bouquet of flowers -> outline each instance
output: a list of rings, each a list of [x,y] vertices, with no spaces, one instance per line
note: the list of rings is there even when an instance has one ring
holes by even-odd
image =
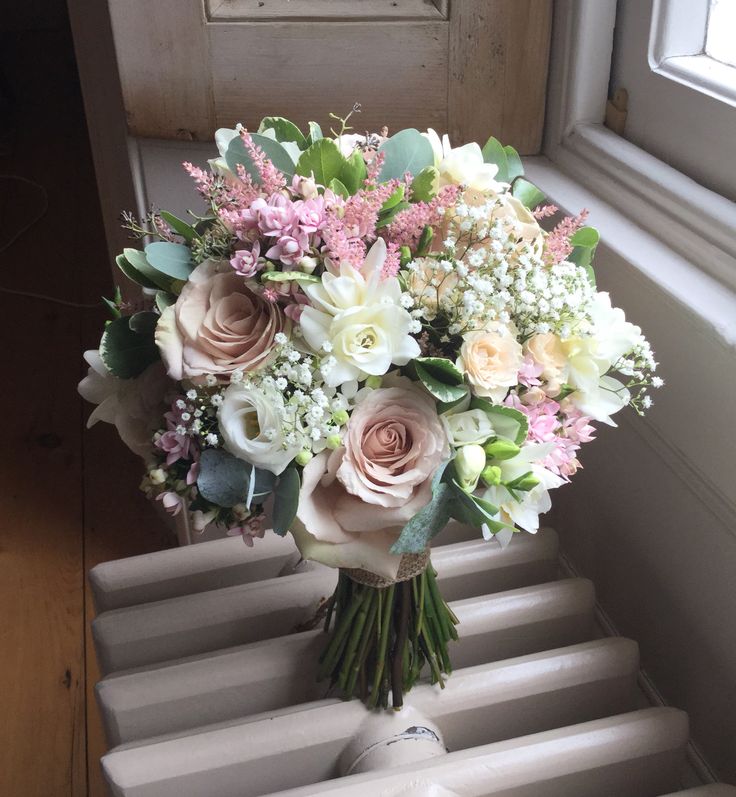
[[[442,598],[429,557],[429,543],[452,518],[475,527],[485,537],[505,544],[519,529],[534,533],[555,489],[568,481],[580,466],[576,452],[594,436],[594,422],[614,425],[611,416],[629,403],[639,413],[652,404],[647,389],[661,386],[651,349],[638,328],[596,288],[591,263],[599,236],[581,214],[554,222],[557,211],[524,176],[518,153],[495,139],[454,148],[432,130],[351,134],[347,118],[326,138],[315,122],[305,132],[282,117],[267,117],[253,133],[242,127],[217,131],[218,156],[207,171],[184,163],[206,203],[206,213],[183,220],[165,211],[152,211],[144,221],[125,213],[125,224],[146,246],[126,249],[116,260],[123,273],[142,288],[143,305],[135,310],[116,295],[98,350],[85,353],[90,372],[80,385],[82,396],[98,404],[89,420],[115,423],[124,442],[146,459],[143,490],[173,514],[188,511],[197,530],[215,522],[250,544],[264,534],[265,504],[271,506],[273,533],[293,535],[303,557],[341,569],[336,594],[322,607],[328,636],[320,672],[348,698],[358,693],[368,706],[402,706],[402,696],[426,670],[436,684],[452,671],[447,646],[456,636],[456,619]]]

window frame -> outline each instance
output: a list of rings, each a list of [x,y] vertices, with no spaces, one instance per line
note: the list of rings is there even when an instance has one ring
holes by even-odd
[[[555,5],[544,154],[560,169],[661,240],[667,246],[736,293],[736,203],[700,185],[687,176],[606,128],[603,123],[608,95],[616,18],[616,0],[560,0]]]

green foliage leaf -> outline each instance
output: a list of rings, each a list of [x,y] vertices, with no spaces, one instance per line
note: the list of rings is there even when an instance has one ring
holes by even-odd
[[[414,362],[418,364],[435,379],[449,385],[462,385],[464,380],[462,372],[449,359],[438,357],[418,357]]]
[[[155,303],[160,313],[163,313],[165,309],[176,302],[176,296],[173,295],[164,291],[157,291],[155,298]]]
[[[139,313],[131,317],[121,317],[107,324],[100,343],[100,356],[109,371],[119,378],[128,379],[137,377],[150,365],[158,360],[160,355],[153,336],[157,319],[156,313]],[[131,321],[136,327],[131,329]]]
[[[351,195],[355,194],[362,187],[367,176],[367,168],[361,151],[356,148],[345,161],[338,179]]]
[[[511,441],[520,446],[526,439],[528,432],[528,419],[523,413],[513,408],[502,405],[495,405],[480,397],[473,397],[470,406],[474,409],[481,409],[491,416],[491,423],[498,436]]]
[[[294,173],[294,164],[289,154],[279,142],[257,133],[250,134],[254,144],[261,148],[267,157],[278,170],[282,172],[287,179],[292,177]],[[260,176],[254,165],[251,157],[245,148],[241,137],[237,136],[230,141],[225,157],[226,162],[232,173],[237,173],[237,165],[241,164],[256,184],[260,184]]]
[[[596,283],[595,274],[592,266],[592,262],[600,237],[598,230],[592,227],[582,227],[571,237],[570,242],[573,246],[573,250],[567,259],[585,269],[592,286],[595,287]]]
[[[482,149],[483,158],[485,163],[491,163],[498,166],[498,172],[495,178],[501,182],[509,182],[508,177],[509,173],[508,160],[507,154],[502,144],[495,137],[491,136]]]
[[[309,133],[307,139],[307,144],[310,145],[323,137],[322,131],[320,125],[315,122],[311,121],[308,123]]]
[[[463,523],[474,526],[479,527],[484,523],[494,522],[494,517],[498,515],[499,508],[479,497],[464,491],[457,481],[452,479],[452,495],[451,516]]]
[[[103,302],[109,309],[113,319],[120,318],[121,316],[120,310],[117,301],[108,299],[105,297],[101,297]],[[117,290],[119,291],[119,287]]]
[[[340,152],[336,143],[330,139],[322,138],[310,145],[300,156],[296,169],[296,173],[306,177],[313,176],[316,182],[323,186],[328,186],[332,179],[339,179],[346,161]]]
[[[274,131],[277,142],[294,142],[303,150],[308,146],[307,140],[297,125],[282,117],[274,117],[272,116],[263,118],[258,129],[258,134],[261,134],[270,129]]]
[[[518,177],[522,176],[524,172],[523,166],[519,155],[515,148],[509,145],[503,147],[506,156],[507,166],[507,181],[512,182]]]
[[[170,213],[170,212],[161,210],[159,215],[169,226],[173,231],[184,238],[189,244],[198,235],[194,227]]]
[[[126,248],[123,253],[126,261],[137,272],[156,288],[172,292],[174,279],[155,268],[150,264],[144,252],[133,248]]]
[[[186,281],[194,268],[190,249],[184,245],[171,242],[161,241],[148,244],[145,248],[145,257],[152,268],[161,273],[176,280]]]
[[[336,194],[346,198],[350,196],[350,192],[346,186],[337,178],[333,178],[330,182],[328,187]]]
[[[383,182],[393,178],[400,179],[408,172],[413,175],[417,175],[425,168],[434,164],[434,154],[429,140],[414,128],[409,128],[400,131],[385,141],[378,150],[386,156],[378,179]]]
[[[451,517],[451,508],[453,497],[453,489],[446,483],[442,482],[435,485],[431,501],[409,520],[402,530],[399,537],[389,551],[394,554],[413,553],[419,553],[425,550],[431,539],[443,529]]]
[[[393,209],[405,199],[405,190],[403,185],[399,185],[384,202],[379,212],[379,215],[384,214]]]
[[[301,483],[299,472],[293,464],[285,470],[280,476],[274,492],[273,523],[273,529],[278,535],[283,536],[288,532],[296,516],[298,508]]]
[[[379,215],[379,220],[376,225],[377,229],[381,228],[390,224],[399,213],[411,207],[411,203],[404,201],[400,201],[392,207],[386,212]]]
[[[197,480],[197,487],[202,496],[209,501],[222,507],[231,507],[246,500],[249,483],[249,464],[222,449],[209,448],[201,452],[199,463],[199,474]]]
[[[546,195],[530,182],[522,178],[518,178],[514,183],[512,189],[512,194],[528,208],[533,210],[545,201]]]
[[[126,258],[125,254],[121,254],[116,257],[116,264],[123,274],[132,281],[144,288],[155,290],[160,286],[149,276],[138,269]],[[126,252],[130,251],[135,252],[138,250],[132,250],[125,249]],[[146,261],[146,268],[150,269]],[[145,261],[145,257],[142,258]]]
[[[412,182],[411,187],[411,199],[415,202],[428,202],[436,196],[439,186],[439,173],[435,166],[429,166],[422,169],[416,176]]]
[[[261,504],[269,494],[270,495],[276,485],[277,477],[273,472],[252,466],[249,476],[248,494],[250,495],[252,489],[251,503]]]
[[[415,362],[414,365],[417,375],[422,383],[433,397],[446,404],[463,398],[468,394],[465,385],[456,386],[447,384],[435,378],[419,363]]]

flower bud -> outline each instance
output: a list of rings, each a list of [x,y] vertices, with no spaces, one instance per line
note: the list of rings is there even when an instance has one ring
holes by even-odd
[[[150,480],[152,484],[157,485],[163,484],[166,480],[166,473],[163,469],[159,468],[150,471],[148,475]]]
[[[496,439],[495,441],[487,443],[483,446],[485,453],[491,458],[499,460],[505,460],[510,459],[518,455],[520,451],[519,446],[509,440],[501,439]]]
[[[486,464],[486,456],[482,447],[477,444],[472,444],[463,447],[458,451],[454,459],[455,468],[461,487],[467,492],[472,492],[476,487],[481,473],[484,469]]]
[[[332,414],[332,418],[335,424],[340,425],[344,425],[349,419],[349,415],[347,411],[342,409],[336,411]]]
[[[326,441],[327,447],[333,450],[339,448],[342,444],[342,440],[339,434],[334,434],[327,437]]]
[[[318,189],[315,181],[311,178],[304,177],[299,180],[298,187],[299,192],[304,199],[310,199],[315,198],[318,194]]]
[[[214,521],[216,513],[212,510],[205,512],[200,510],[196,510],[191,513],[191,519],[195,532],[202,532],[208,524]]]
[[[382,382],[382,378],[379,376],[369,376],[366,380],[366,387],[373,389],[377,389],[381,387]]]
[[[480,478],[486,486],[492,486],[500,484],[502,475],[501,469],[497,466],[493,465],[488,465],[482,470]]]
[[[309,256],[304,256],[298,260],[297,265],[299,270],[308,274],[312,274],[316,268],[319,262],[316,258]]]
[[[297,464],[301,466],[305,466],[313,457],[313,455],[311,451],[307,449],[303,449],[296,455],[295,460]]]

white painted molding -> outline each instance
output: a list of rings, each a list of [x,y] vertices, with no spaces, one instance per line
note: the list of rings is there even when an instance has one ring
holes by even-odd
[[[561,0],[555,7],[548,99],[548,119],[544,148],[545,154],[561,169],[680,254],[732,290],[736,290],[736,204],[706,188],[602,126],[609,81],[616,5],[615,0],[591,3],[580,0]],[[653,35],[652,51],[659,53],[665,46],[665,35],[659,28]],[[734,294],[732,310],[736,313],[736,298]]]

